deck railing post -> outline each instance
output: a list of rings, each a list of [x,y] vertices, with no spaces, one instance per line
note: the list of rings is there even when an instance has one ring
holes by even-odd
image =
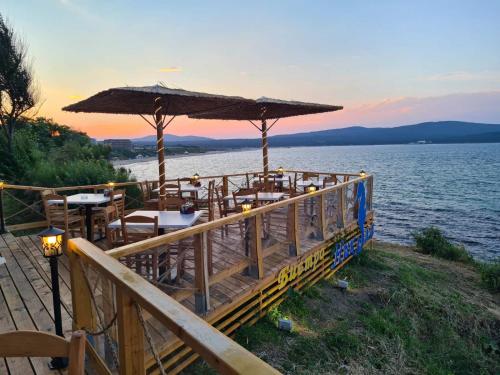
[[[250,219],[244,219],[251,221],[253,225],[250,226],[251,233],[250,250],[250,258],[249,275],[257,279],[262,279],[264,276],[263,255],[262,248],[262,215],[259,214]]]
[[[222,184],[223,191],[223,195],[226,196],[229,194],[228,183],[228,176],[224,175],[223,177]]]
[[[203,314],[207,312],[209,308],[209,293],[208,270],[207,247],[207,232],[195,234],[194,245],[194,252],[195,274],[194,280],[195,292],[195,313]]]
[[[5,227],[4,212],[3,207],[3,183],[1,180],[0,183],[2,186],[0,186],[0,234],[2,234],[6,232]]]
[[[144,360],[145,355],[144,340],[144,332],[139,315],[140,312],[136,305],[135,301],[124,291],[119,288],[116,289],[117,313],[117,321],[119,349],[119,369],[121,375],[146,374]]]
[[[82,329],[90,331],[94,331],[96,327],[95,315],[92,310],[92,301],[89,288],[88,288],[85,274],[85,270],[82,269],[83,264],[79,259],[79,255],[73,251],[71,241],[69,241],[67,254],[69,259],[70,269],[70,279],[72,295],[73,323],[73,329],[78,330]]]
[[[319,197],[319,223],[320,227],[318,232],[319,232],[321,238],[319,239],[323,240],[327,238],[327,234],[326,213],[326,200],[325,193],[322,193]]]
[[[288,205],[287,222],[287,235],[289,246],[289,256],[298,256],[300,253],[299,223],[298,203],[296,202]]]

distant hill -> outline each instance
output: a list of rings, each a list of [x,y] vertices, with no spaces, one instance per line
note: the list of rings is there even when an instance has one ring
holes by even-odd
[[[269,146],[274,147],[307,146],[338,145],[364,145],[387,144],[400,144],[415,143],[421,141],[436,143],[463,143],[500,142],[500,124],[487,124],[452,121],[442,121],[440,122],[431,122],[388,128],[370,128],[358,126],[345,128],[274,136],[269,137]],[[260,138],[253,139],[229,139],[196,141],[195,145],[216,148],[260,147]]]
[[[179,144],[197,142],[211,141],[211,138],[195,136],[179,136],[171,134],[164,134],[164,143],[175,143]],[[156,138],[155,134],[150,136],[144,136],[146,137],[132,139],[131,141],[136,144],[156,144]]]
[[[359,126],[310,132],[273,136],[269,137],[269,146],[274,147],[309,146],[346,145],[406,144],[422,141],[433,143],[483,143],[500,142],[500,124],[489,124],[452,121],[442,121],[438,122],[430,122],[387,128],[370,128]],[[186,144],[218,149],[225,148],[260,147],[261,143],[260,138],[246,139],[213,139],[193,136],[181,137],[168,134],[165,139],[168,143]],[[155,143],[155,136],[140,138],[144,142]],[[134,144],[139,140],[133,140]]]

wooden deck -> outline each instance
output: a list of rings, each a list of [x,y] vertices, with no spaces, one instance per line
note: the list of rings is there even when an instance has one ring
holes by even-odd
[[[53,310],[49,263],[43,256],[36,236],[14,237],[11,233],[0,235],[0,256],[5,257],[6,263],[0,266],[0,332],[16,330],[35,330],[54,333]],[[0,358],[0,374],[52,374],[67,373],[64,371],[52,371],[48,369],[48,358]],[[63,327],[65,335],[70,336],[72,323],[70,282],[67,258],[62,256],[59,264]]]

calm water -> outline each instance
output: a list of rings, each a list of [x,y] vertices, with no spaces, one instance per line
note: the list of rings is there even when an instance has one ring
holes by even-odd
[[[375,187],[376,237],[381,240],[400,243],[411,243],[410,233],[416,229],[432,225],[441,227],[449,238],[463,244],[478,259],[491,259],[500,256],[500,144],[478,144],[436,145],[346,146],[293,148],[270,148],[271,169],[281,165],[286,168],[327,171],[358,171],[363,169],[375,175]],[[261,150],[252,150],[227,153],[185,157],[167,160],[167,176],[172,177],[189,176],[198,171],[202,175],[212,175],[242,172],[261,169]],[[157,162],[144,162],[126,165],[138,179],[157,179]]]

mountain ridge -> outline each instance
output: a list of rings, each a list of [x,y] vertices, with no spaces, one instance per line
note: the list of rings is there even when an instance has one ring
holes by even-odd
[[[431,143],[465,143],[500,142],[500,124],[491,124],[456,121],[437,121],[435,122],[426,122],[387,128],[383,127],[364,127],[359,125],[350,127],[270,136],[268,140],[270,147],[315,146],[340,145],[365,145],[388,144],[401,144],[414,143],[423,141]],[[222,148],[261,147],[261,138],[249,138],[215,139],[205,137],[189,136],[180,136],[166,135],[165,140],[166,144],[174,144],[193,145],[205,147]],[[140,139],[150,138],[152,143],[156,143],[155,136],[148,136]],[[131,140],[135,143],[142,143],[135,140]]]

